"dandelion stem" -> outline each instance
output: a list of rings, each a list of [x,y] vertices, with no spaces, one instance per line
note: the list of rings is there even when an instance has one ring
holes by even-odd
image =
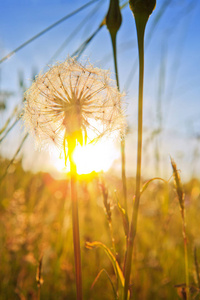
[[[106,24],[110,34],[112,45],[113,52],[114,64],[116,79],[117,86],[119,91],[120,91],[117,60],[117,56],[116,39],[118,31],[121,25],[122,19],[121,12],[119,4],[119,0],[110,0],[110,4],[108,12],[106,18]],[[123,188],[124,206],[126,213],[127,211],[127,191],[126,182],[125,161],[125,140],[122,134],[121,139],[121,157],[122,169],[121,171]]]
[[[127,212],[127,195],[126,178],[125,161],[125,141],[124,137],[122,137],[121,142],[121,159],[122,167],[121,171],[122,179],[123,188],[124,204],[125,211]],[[118,71],[117,60],[116,42],[116,35],[111,34],[112,45],[113,49],[114,63],[115,69],[116,79],[118,90],[120,90],[119,83]]]
[[[127,255],[125,265],[125,275],[124,296],[124,300],[126,300],[128,296],[128,293],[130,277],[132,261],[132,257],[134,241],[136,235],[137,227],[137,223],[140,195],[141,173],[142,147],[142,137],[143,115],[143,88],[144,66],[144,34],[146,25],[148,18],[145,14],[143,15],[135,13],[135,18],[137,33],[138,44],[139,62],[139,84],[138,107],[138,131],[137,154],[137,160],[136,183],[136,192],[135,199],[132,216],[128,239]]]
[[[76,146],[76,141],[77,140],[68,138],[68,152],[70,164],[71,184],[71,195],[72,215],[73,237],[74,250],[75,268],[76,280],[77,300],[82,300],[82,279],[81,260],[80,242],[79,225],[78,209],[77,188],[77,174],[76,165],[73,158],[73,154]]]

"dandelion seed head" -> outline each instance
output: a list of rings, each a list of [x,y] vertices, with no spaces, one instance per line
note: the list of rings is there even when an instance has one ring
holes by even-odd
[[[49,146],[53,144],[61,150],[67,143],[68,138],[73,138],[82,145],[87,142],[99,139],[103,136],[113,134],[117,137],[124,135],[126,127],[125,117],[122,108],[122,99],[124,95],[119,92],[114,81],[110,77],[110,72],[95,67],[88,62],[84,65],[72,58],[68,58],[67,60],[52,67],[44,74],[40,73],[25,94],[25,104],[23,117],[27,130],[35,137],[36,143],[39,148]]]

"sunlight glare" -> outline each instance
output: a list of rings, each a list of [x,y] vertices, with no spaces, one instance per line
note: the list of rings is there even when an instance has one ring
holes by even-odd
[[[113,143],[113,141],[106,139],[102,139],[102,140],[94,144],[87,144],[86,146],[82,146],[78,145],[74,153],[74,159],[76,163],[77,167],[77,172],[79,175],[84,174],[88,174],[94,171],[99,172],[103,171],[105,172],[109,170],[109,169],[112,165],[115,159],[119,158],[119,154]],[[69,172],[70,168],[69,166],[69,162],[67,162],[67,166],[65,168],[64,165],[64,159],[63,157],[55,161],[55,165],[57,170],[60,172]]]

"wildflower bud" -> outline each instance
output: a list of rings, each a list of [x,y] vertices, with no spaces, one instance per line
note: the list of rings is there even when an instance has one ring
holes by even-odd
[[[108,12],[106,18],[106,25],[111,35],[116,35],[120,27],[122,22],[122,18],[120,9],[119,4],[119,0],[110,0],[110,4]]]
[[[144,14],[148,16],[149,17],[153,11],[156,5],[156,0],[130,0],[129,2],[131,9],[135,16],[135,13]]]

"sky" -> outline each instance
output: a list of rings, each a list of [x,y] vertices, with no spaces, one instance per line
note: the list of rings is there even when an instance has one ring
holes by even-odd
[[[200,106],[199,102],[200,88],[200,18],[200,2],[196,0],[160,0],[148,22],[145,35],[145,70],[144,93],[144,132],[143,155],[143,176],[162,176],[166,178],[171,175],[170,156],[174,158],[183,178],[187,179],[191,176],[200,176]],[[0,94],[11,92],[11,96],[4,100],[2,95],[0,101],[6,101],[6,111],[0,111],[0,126],[1,128],[17,104],[21,105],[23,91],[19,84],[20,78],[23,79],[24,86],[29,87],[34,76],[42,70],[47,70],[47,65],[66,59],[68,55],[72,55],[85,40],[93,34],[107,13],[109,0],[98,0],[53,28],[0,64]],[[77,0],[72,1],[66,0],[0,0],[0,59],[35,35],[62,18],[90,1]],[[136,160],[137,123],[138,68],[136,30],[133,16],[127,4],[122,10],[123,21],[117,36],[118,61],[120,89],[126,93],[126,112],[128,123],[130,129],[126,141],[127,173],[134,176]],[[114,77],[114,71],[111,42],[107,28],[103,26],[79,58],[83,61],[88,58],[94,65],[106,69],[110,69]],[[1,144],[0,149],[2,154],[11,158],[15,152],[24,135],[23,123],[18,124]],[[23,147],[24,167],[38,170],[44,161],[42,153],[35,152],[33,142],[30,138]],[[63,44],[62,50],[56,57],[54,56]],[[34,159],[35,164],[30,163]],[[115,147],[119,150],[119,145]]]

